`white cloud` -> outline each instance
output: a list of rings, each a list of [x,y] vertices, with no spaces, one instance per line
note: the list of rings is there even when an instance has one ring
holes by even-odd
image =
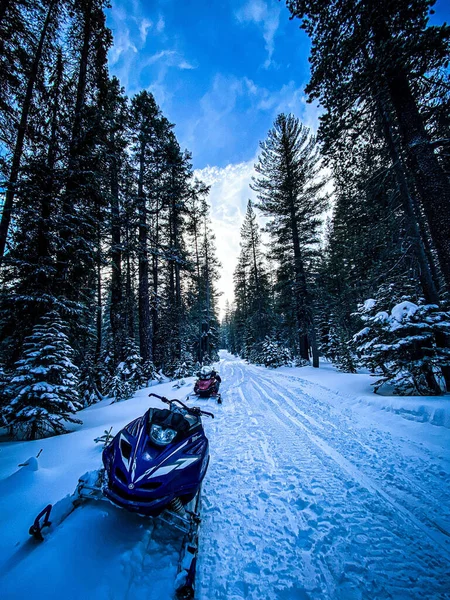
[[[228,77],[218,73],[214,78],[210,88],[202,97],[199,104],[200,109],[194,117],[194,114],[186,125],[182,145],[190,149],[194,154],[201,154],[205,148],[213,148],[215,151],[231,147],[234,143],[236,131],[234,126],[236,122],[235,109],[238,97],[248,92],[244,80],[233,77]]]
[[[158,33],[161,33],[165,28],[165,23],[164,19],[161,14],[156,25],[156,29]]]
[[[109,55],[110,66],[116,65],[123,55],[127,55],[131,51],[132,54],[136,54],[138,51],[136,46],[131,39],[130,30],[126,27],[122,27],[114,32],[114,44],[110,50]]]
[[[277,3],[271,3],[270,5],[263,0],[250,0],[236,12],[236,17],[239,22],[244,23],[254,23],[262,28],[263,36],[268,56],[263,67],[268,68],[272,63],[272,57],[274,50],[274,38],[279,26],[280,9]]]
[[[159,62],[163,63],[163,67],[174,67],[182,69],[195,69],[196,67],[183,58],[183,57],[178,51],[174,50],[163,50],[159,52],[152,55],[143,61],[144,66],[150,65]]]
[[[185,70],[192,70],[198,68],[185,60],[181,60],[181,61],[178,65],[177,64],[178,68]]]
[[[287,84],[283,85],[281,89],[275,93],[263,88],[259,89],[257,109],[267,111],[271,111],[274,117],[281,113],[291,113],[297,116],[303,123],[314,131],[318,131],[319,117],[323,110],[316,105],[307,103],[303,89],[298,87],[294,81],[291,81]]]
[[[140,22],[139,24],[139,28],[141,40],[141,41],[144,45],[147,39],[148,31],[152,26],[153,25],[151,21],[145,18],[143,18]]]
[[[145,49],[150,43],[155,47],[155,39],[158,38],[156,48],[160,48],[162,43],[166,38],[164,33],[165,27],[165,22],[162,15],[158,15],[157,20],[151,20],[146,15],[145,1],[141,0],[117,0],[108,14],[108,24],[111,28],[114,39],[114,44],[109,52],[110,67],[115,75],[119,78],[121,83],[126,89],[128,94],[132,95],[141,89],[140,81],[143,68],[168,56],[169,64],[162,60],[159,70],[157,85],[162,88],[162,79],[167,72],[167,67],[177,67],[181,69],[196,68],[194,64],[190,63],[175,51],[166,50],[155,54],[146,61],[143,57],[148,55]]]
[[[164,50],[152,55],[145,59],[145,63],[146,65],[150,65],[164,58],[170,58],[177,54],[175,50]]]
[[[218,283],[218,288],[222,293],[219,304],[222,317],[227,299],[232,303],[234,295],[233,273],[235,269],[240,249],[240,229],[245,216],[248,199],[255,200],[255,193],[250,188],[251,179],[254,174],[254,167],[255,159],[252,160],[236,164],[230,164],[223,168],[215,167],[208,167],[194,172],[195,176],[211,186],[209,200],[211,207],[211,213],[212,227],[216,236],[217,255],[222,265],[221,277]]]

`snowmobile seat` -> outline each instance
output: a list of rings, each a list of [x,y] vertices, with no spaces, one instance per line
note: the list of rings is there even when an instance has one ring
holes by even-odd
[[[172,429],[182,434],[187,432],[190,428],[191,424],[182,414],[165,409],[150,409],[149,414],[149,425],[154,424],[160,425],[166,428]]]

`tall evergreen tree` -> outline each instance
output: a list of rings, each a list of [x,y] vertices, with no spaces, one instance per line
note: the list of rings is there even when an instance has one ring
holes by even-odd
[[[273,322],[271,311],[270,290],[268,278],[261,246],[261,236],[252,203],[249,199],[245,218],[241,230],[241,250],[236,268],[234,273],[236,308],[234,316],[234,341],[241,355],[252,360],[256,360],[262,342],[270,332]]]
[[[20,167],[25,146],[29,117],[32,107],[34,92],[45,53],[46,47],[54,37],[57,29],[60,4],[60,0],[48,0],[41,4],[41,10],[37,10],[35,5],[29,7],[38,24],[38,30],[34,44],[31,44],[32,59],[29,64],[25,63],[22,76],[23,90],[23,97],[18,125],[6,187],[0,226],[0,262],[3,258],[13,210],[15,193],[19,177]],[[4,6],[5,16],[9,16],[13,22],[9,24],[12,30],[19,23],[19,30],[23,29],[20,20],[20,8],[16,15],[16,20],[9,13],[15,8]],[[13,66],[9,71],[5,68],[0,70],[0,74],[8,81],[13,76]],[[10,49],[5,46],[5,58],[9,56]],[[6,96],[2,105],[6,106],[7,93],[3,87],[3,92]]]
[[[111,242],[110,247],[111,275],[111,298],[109,306],[109,312],[115,365],[122,361],[124,345],[127,334],[125,326],[126,322],[122,260],[123,256],[123,233],[122,228],[123,214],[124,178],[127,161],[126,151],[127,147],[126,127],[128,123],[128,108],[126,98],[117,78],[112,78],[108,83],[105,99],[106,141],[107,164],[109,169],[109,188],[110,194],[109,213]]]
[[[292,298],[294,303],[291,308],[295,318],[297,345],[301,358],[309,360],[309,346],[313,355],[313,365],[318,368],[319,362],[316,340],[313,304],[307,278],[307,271],[314,248],[317,244],[321,223],[320,216],[326,205],[327,199],[323,192],[325,180],[319,177],[320,157],[316,139],[310,134],[309,129],[301,124],[297,118],[292,115],[279,114],[265,141],[261,142],[261,153],[255,168],[257,175],[251,187],[258,193],[259,207],[265,215],[272,218],[267,227],[272,239],[271,253],[279,264],[278,279],[284,289],[284,299]]]
[[[404,167],[421,201],[421,206],[426,216],[430,234],[438,254],[440,266],[446,286],[450,287],[450,183],[439,156],[434,151],[440,140],[434,139],[421,110],[419,81],[425,74],[434,73],[448,62],[450,39],[450,26],[428,27],[428,14],[435,0],[424,0],[392,2],[382,5],[373,1],[356,4],[351,0],[339,2],[288,0],[287,4],[292,16],[302,19],[302,26],[312,38],[312,77],[307,89],[311,98],[318,98],[327,111],[322,121],[321,135],[331,143],[342,129],[348,129],[351,123],[370,110],[383,121],[383,132],[395,166],[398,184],[407,205],[410,201],[402,169]],[[400,136],[401,151],[405,159],[402,165],[395,157],[396,150],[393,141],[393,129],[388,122],[390,117]]]

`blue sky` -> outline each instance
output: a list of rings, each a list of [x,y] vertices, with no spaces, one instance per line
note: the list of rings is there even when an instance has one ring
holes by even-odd
[[[253,158],[259,141],[265,137],[276,115],[283,110],[301,113],[304,107],[302,89],[309,76],[308,54],[309,44],[307,37],[298,27],[298,22],[291,22],[285,4],[272,0],[114,0],[108,21],[114,36],[114,47],[110,55],[111,71],[117,75],[130,95],[142,89],[147,89],[153,92],[165,115],[176,124],[176,133],[181,145],[192,151],[194,168],[203,168],[209,165],[221,167]]]
[[[108,12],[108,24],[114,35],[114,45],[110,53],[110,71],[117,75],[129,96],[143,89],[151,91],[166,117],[176,125],[175,132],[181,145],[192,153],[195,174],[211,186],[210,199],[218,256],[222,264],[219,286],[222,296],[220,304],[223,312],[226,299],[232,300],[233,274],[239,252],[240,229],[245,213],[248,198],[255,198],[249,187],[261,140],[265,138],[279,112],[291,112],[315,130],[320,112],[317,106],[307,104],[303,89],[309,78],[309,41],[298,20],[291,21],[284,1],[272,0],[112,0],[113,7]],[[431,23],[450,22],[450,0],[438,0]]]
[[[108,20],[114,36],[114,46],[110,53],[110,71],[118,77],[130,96],[142,89],[151,91],[166,117],[176,125],[175,132],[182,147],[192,152],[195,174],[211,186],[212,225],[215,232],[218,256],[222,266],[219,288],[222,293],[220,304],[223,313],[225,301],[233,298],[233,273],[239,251],[240,229],[245,213],[248,198],[255,198],[249,187],[259,147],[259,141],[265,138],[279,112],[293,112],[313,128],[317,125],[318,108],[306,104],[303,89],[309,78],[309,39],[299,28],[299,22],[290,21],[285,4],[275,0],[113,0],[113,8],[109,11]]]

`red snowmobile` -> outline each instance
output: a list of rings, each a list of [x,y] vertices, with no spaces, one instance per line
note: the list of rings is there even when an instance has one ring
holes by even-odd
[[[200,397],[216,397],[218,404],[222,403],[221,395],[219,393],[219,386],[221,382],[220,376],[210,367],[202,367],[201,371],[198,374],[198,378],[194,387],[194,394]]]

